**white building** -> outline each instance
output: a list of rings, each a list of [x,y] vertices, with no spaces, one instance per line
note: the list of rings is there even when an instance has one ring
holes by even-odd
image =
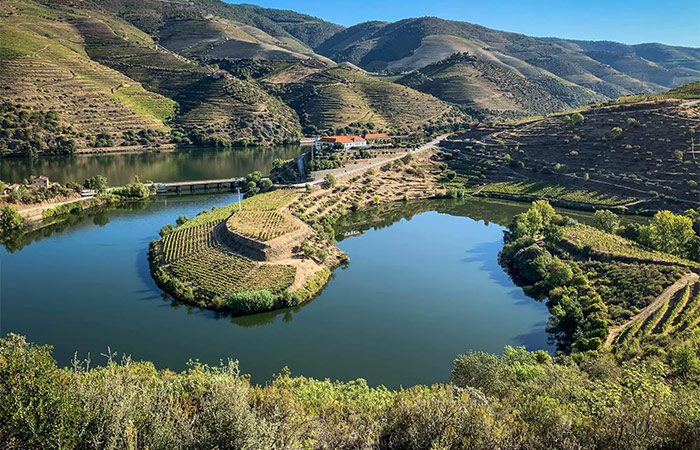
[[[367,141],[359,136],[352,135],[350,136],[330,136],[319,138],[317,137],[315,141],[315,149],[320,150],[324,143],[332,147],[337,143],[343,144],[343,150],[346,150],[357,147],[367,147]]]

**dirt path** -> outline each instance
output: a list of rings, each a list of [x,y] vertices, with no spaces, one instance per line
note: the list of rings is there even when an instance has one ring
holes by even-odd
[[[87,197],[83,197],[60,202],[44,204],[39,206],[28,208],[22,209],[18,209],[18,213],[23,216],[53,208],[63,205],[83,201],[94,197],[91,196]]]
[[[696,273],[691,272],[683,276],[672,285],[667,288],[650,304],[637,314],[632,317],[625,323],[610,328],[605,344],[605,346],[610,346],[621,332],[637,320],[641,319],[642,322],[646,320],[680,289],[684,289],[688,282],[693,282],[697,281],[699,277]]]

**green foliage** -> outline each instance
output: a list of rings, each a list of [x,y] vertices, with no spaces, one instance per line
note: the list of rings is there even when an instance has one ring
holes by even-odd
[[[141,199],[149,197],[151,194],[150,190],[142,183],[138,182],[134,183],[130,183],[123,187],[112,189],[111,193],[118,196],[133,199]]]
[[[76,150],[76,144],[74,139],[75,133],[72,129],[62,126],[58,112],[54,110],[32,110],[25,108],[21,105],[8,102],[0,102],[0,156],[19,156],[58,155],[73,154]]]
[[[19,230],[23,227],[23,223],[21,217],[17,211],[13,207],[9,206],[4,206],[0,211],[0,231],[4,233],[12,232]]]
[[[230,309],[238,313],[245,314],[249,314],[271,310],[275,307],[275,295],[267,290],[259,290],[257,291],[248,291],[236,292],[229,295],[227,301]]]
[[[252,386],[232,360],[213,368],[194,361],[181,373],[155,369],[153,364],[125,358],[118,364],[111,353],[104,366],[86,368],[86,363],[76,360],[72,368],[58,369],[48,347],[38,347],[13,334],[0,341],[0,444],[5,448],[39,449],[48,448],[80,449],[84,448],[183,449],[206,448],[258,449],[269,448],[362,448],[422,450],[432,448],[608,448],[612,446],[632,450],[662,447],[672,449],[693,448],[698,434],[697,423],[700,397],[694,383],[698,376],[697,348],[691,343],[674,347],[667,361],[649,358],[620,366],[608,353],[590,353],[577,364],[570,358],[553,358],[545,352],[506,347],[502,356],[471,352],[455,358],[451,385],[415,386],[393,391],[382,386],[370,387],[364,379],[343,382],[291,376],[287,368],[263,386]]]
[[[334,188],[336,184],[336,180],[335,176],[329,173],[324,178],[323,184],[326,189]]]
[[[594,219],[597,228],[609,233],[615,233],[619,225],[619,219],[617,215],[611,211],[607,210],[597,210],[594,215]]]
[[[92,177],[85,180],[83,186],[87,189],[94,190],[98,192],[101,192],[107,189],[107,178],[101,175],[97,175]]]

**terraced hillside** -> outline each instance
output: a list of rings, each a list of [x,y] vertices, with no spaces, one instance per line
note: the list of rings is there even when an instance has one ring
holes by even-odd
[[[28,110],[57,110],[61,126],[72,128],[72,136],[79,146],[86,146],[101,133],[110,133],[118,142],[125,133],[138,133],[145,130],[166,130],[164,121],[174,113],[174,102],[166,97],[146,90],[140,83],[117,71],[91,60],[85,52],[84,38],[76,26],[77,22],[84,18],[80,14],[54,10],[32,2],[9,1],[2,4],[4,8],[0,33],[0,100],[13,102]],[[120,28],[115,25],[115,32],[126,34],[131,33],[131,39],[148,42],[148,37],[128,27]]]
[[[610,345],[614,344],[618,345],[627,343],[633,339],[641,339],[647,336],[671,336],[695,329],[700,323],[700,284],[697,274],[692,273],[683,277],[667,289],[653,302],[639,313],[623,324],[612,329],[605,344]]]
[[[442,61],[426,66],[400,78],[396,82],[432,95],[445,101],[455,103],[473,115],[481,118],[496,117],[513,117],[562,111],[571,107],[537,84],[530,81],[517,72],[506,69],[494,63],[486,61],[465,53],[457,53]]]
[[[342,68],[336,68],[314,73],[304,78],[300,82],[287,84],[281,90],[281,97],[296,110],[307,133],[328,131],[334,134],[336,129],[346,127],[354,123],[369,124],[377,129],[405,132],[430,124],[443,124],[463,121],[466,117],[454,107],[431,96],[400,85],[369,76],[362,71]]]
[[[634,47],[611,43],[585,43],[535,38],[519,34],[500,31],[473,24],[430,17],[404,19],[395,23],[377,22],[362,23],[339,32],[317,47],[316,51],[339,62],[348,61],[368,70],[398,73],[405,70],[414,70],[444,59],[457,52],[467,52],[519,73],[531,81],[536,82],[569,105],[581,106],[596,98],[591,91],[610,98],[636,93],[654,93],[700,79],[700,57],[697,49],[649,44]],[[557,95],[557,91],[568,91],[569,101]],[[617,51],[608,51],[611,46],[618,47]],[[605,52],[595,50],[605,46]]]
[[[309,227],[282,209],[299,195],[289,190],[276,190],[244,199],[240,205],[236,203],[201,213],[151,243],[150,255],[151,271],[159,286],[179,300],[205,307],[237,314],[246,314],[295,305],[309,299],[325,282],[330,274],[328,269],[309,260],[304,260],[295,253],[298,241],[311,231]]]
[[[168,125],[176,124],[190,130],[197,129],[201,140],[215,138],[238,144],[293,141],[299,137],[299,126],[296,114],[278,99],[270,96],[257,85],[228,75],[213,77],[212,70],[158,46],[148,34],[92,6],[85,9],[77,9],[52,1],[50,7],[31,2],[8,2],[11,11],[2,21],[3,63],[0,72],[8,83],[3,83],[0,100],[10,99],[26,109],[46,110],[55,109],[60,111],[61,124],[71,128],[78,147],[85,147],[97,142],[113,146],[141,143],[144,139],[134,138],[146,130],[156,131],[162,143],[170,140]],[[107,140],[96,137],[105,133],[111,137]]]
[[[314,54],[310,47],[344,27],[314,17],[290,11],[277,10],[248,5],[231,4],[215,0],[195,0],[167,3],[154,0],[97,0],[95,4],[158,39],[160,45],[187,56],[250,57],[258,56],[267,59],[302,59]]]
[[[460,152],[449,162],[456,170],[469,177],[474,163],[491,162],[489,175],[479,178],[470,178],[472,185],[487,184],[489,190],[498,188],[505,193],[517,182],[538,180],[629,199],[630,207],[651,209],[672,207],[679,211],[697,207],[700,202],[700,154],[698,154],[696,130],[700,129],[700,104],[688,98],[695,96],[700,98],[699,83],[658,96],[630,98],[586,108],[577,113],[556,115],[545,118],[491,128],[486,127],[476,128],[444,144]]]

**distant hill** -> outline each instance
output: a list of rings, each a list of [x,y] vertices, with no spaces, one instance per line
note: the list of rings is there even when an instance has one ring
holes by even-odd
[[[347,28],[301,13],[214,0],[4,0],[0,12],[0,120],[10,128],[1,130],[0,154],[44,154],[69,151],[76,147],[111,147],[186,142],[228,145],[296,142],[302,133],[359,132],[370,129],[404,132],[486,118],[504,119],[550,113],[622,96],[655,94],[700,78],[698,49],[649,44],[630,46],[607,42],[591,42],[536,38],[494,30],[473,24],[427,17],[390,22],[368,22]],[[32,132],[23,131],[27,121],[21,118],[36,111],[36,119],[51,117],[48,129],[41,123],[31,123]]]
[[[622,44],[570,41],[558,39],[544,39],[490,29],[479,25],[430,17],[423,17],[402,20],[394,23],[376,22],[362,23],[341,31],[316,47],[316,51],[337,61],[348,61],[368,70],[398,73],[417,69],[444,59],[457,52],[467,52],[521,74],[533,82],[539,79],[568,82],[610,98],[637,93],[655,93],[700,79],[700,57],[698,49],[651,44],[628,46]],[[584,95],[580,95],[580,105],[589,100]]]
[[[296,110],[299,115],[305,134],[347,132],[362,133],[368,129],[385,130],[401,134],[416,130],[423,126],[442,125],[454,122],[463,122],[467,117],[450,104],[439,100],[432,96],[401,85],[373,77],[358,69],[340,67],[315,72],[297,79],[289,78],[286,83],[279,84],[275,87],[282,99]],[[284,74],[280,73],[268,78],[267,82],[279,80]]]
[[[560,82],[559,88],[564,92],[553,91],[550,85],[540,85],[529,80],[517,72],[506,69],[495,63],[464,53],[458,53],[446,59],[414,71],[400,78],[396,82],[458,105],[475,116],[483,119],[488,117],[505,118],[556,112],[567,109],[585,100],[578,98],[573,99],[565,94],[570,87]],[[597,100],[596,95],[587,95],[587,100]],[[551,84],[558,82],[552,78]]]

